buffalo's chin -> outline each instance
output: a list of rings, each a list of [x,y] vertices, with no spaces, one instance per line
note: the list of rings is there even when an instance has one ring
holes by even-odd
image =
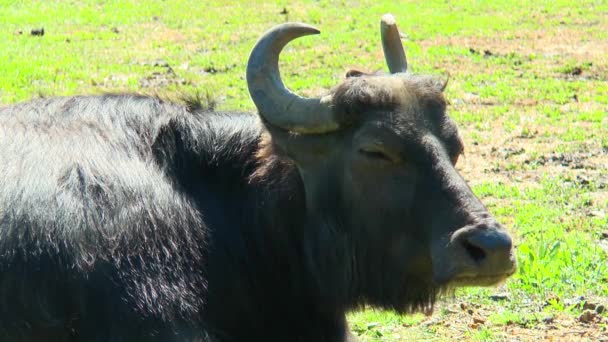
[[[411,275],[407,277],[408,280],[403,283],[403,287],[401,287],[399,293],[395,295],[390,303],[384,303],[383,307],[397,312],[403,314],[409,314],[421,312],[428,315],[433,312],[435,302],[448,288],[444,286],[439,286],[433,281],[431,276],[427,274],[423,276],[420,275],[416,276]]]
[[[401,298],[400,305],[396,307],[392,305],[391,309],[402,314],[424,313],[425,315],[429,315],[433,313],[435,303],[438,298],[445,292],[445,288],[434,287],[430,289],[426,289],[425,293],[420,292],[418,297],[405,296]]]
[[[475,286],[484,287],[496,286],[504,282],[511,274],[504,273],[506,274],[488,275],[468,276],[456,277],[449,281],[449,287],[471,287]]]

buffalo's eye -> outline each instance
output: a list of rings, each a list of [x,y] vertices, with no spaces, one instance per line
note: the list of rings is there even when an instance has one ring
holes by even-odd
[[[389,155],[385,152],[381,150],[377,149],[360,148],[359,153],[366,157],[375,161],[394,162],[396,162],[395,158]]]

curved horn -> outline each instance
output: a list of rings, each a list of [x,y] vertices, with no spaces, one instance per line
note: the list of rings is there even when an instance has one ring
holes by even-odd
[[[391,74],[403,72],[406,72],[407,68],[407,61],[395,19],[391,14],[384,14],[381,20],[381,32],[382,42],[385,58]]]
[[[329,104],[330,98],[307,98],[298,96],[286,88],[281,79],[278,64],[279,54],[287,43],[299,37],[319,33],[317,29],[311,26],[299,23],[286,23],[272,28],[261,37],[251,52],[247,67],[247,82],[250,95],[258,110],[260,115],[271,124],[290,131],[308,134],[320,134],[337,130],[339,125]]]

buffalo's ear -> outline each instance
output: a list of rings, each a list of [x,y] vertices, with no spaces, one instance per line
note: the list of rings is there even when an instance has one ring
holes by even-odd
[[[436,77],[421,77],[420,80],[420,85],[425,88],[430,89],[435,92],[440,93],[444,92],[444,91],[447,87],[449,80],[450,77],[448,73],[448,75],[445,79],[441,79]]]
[[[345,78],[358,77],[369,75],[369,74],[363,71],[355,69],[352,69],[348,71],[347,72],[345,76],[347,77]]]

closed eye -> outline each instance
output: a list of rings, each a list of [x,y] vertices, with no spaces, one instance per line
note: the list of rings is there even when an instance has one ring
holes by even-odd
[[[376,160],[383,161],[393,162],[393,159],[391,158],[383,152],[378,150],[373,150],[359,149],[359,152],[365,156],[365,157]]]

